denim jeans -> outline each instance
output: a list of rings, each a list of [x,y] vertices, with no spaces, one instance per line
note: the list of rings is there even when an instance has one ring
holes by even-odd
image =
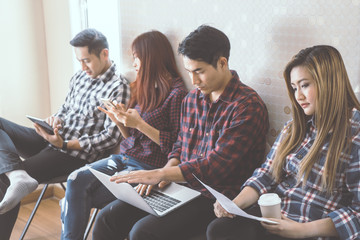
[[[0,175],[14,170],[23,169],[32,177],[40,183],[59,176],[66,175],[86,164],[86,161],[71,156],[48,146],[49,144],[32,128],[25,127],[12,122],[0,117]],[[23,162],[20,157],[24,158]]]
[[[141,169],[149,170],[155,168],[147,164],[139,162],[135,159],[123,154],[112,155],[108,158],[103,159],[81,168],[75,171],[68,177],[65,198],[60,201],[61,209],[62,231],[61,239],[82,239],[87,225],[91,209],[92,208],[101,208],[116,199],[108,189],[90,172],[89,168],[95,169],[109,175],[124,171],[143,170]]]

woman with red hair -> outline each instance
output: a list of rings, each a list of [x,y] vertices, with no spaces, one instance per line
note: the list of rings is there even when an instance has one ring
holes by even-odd
[[[150,31],[140,35],[132,42],[132,51],[134,59],[133,66],[137,72],[135,81],[130,84],[131,92],[131,98],[127,108],[122,104],[116,104],[106,110],[99,107],[105,113],[116,123],[122,134],[123,138],[120,144],[120,154],[112,155],[108,158],[95,162],[90,165],[74,171],[68,178],[65,198],[61,201],[62,212],[61,216],[63,224],[62,231],[62,239],[82,239],[89,217],[91,208],[101,208],[116,199],[98,179],[90,172],[89,167],[109,175],[141,169],[152,169],[162,167],[167,163],[167,155],[170,151],[179,131],[180,111],[182,100],[187,93],[184,83],[177,68],[173,50],[166,36],[158,31]],[[138,193],[150,192],[152,186],[137,185]],[[129,211],[134,208],[129,206]]]

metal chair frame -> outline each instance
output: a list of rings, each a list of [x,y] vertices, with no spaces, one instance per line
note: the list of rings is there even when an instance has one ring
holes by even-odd
[[[19,240],[23,240],[37,211],[42,200],[47,189],[50,184],[60,183],[61,187],[66,191],[66,186],[65,188],[64,182],[66,182],[67,178],[67,176],[61,176],[63,177],[58,177],[50,180],[44,183],[44,186],[30,215],[24,228]],[[88,236],[92,226],[94,222],[99,209],[94,209],[93,213],[89,222],[86,229],[83,240],[86,240]]]

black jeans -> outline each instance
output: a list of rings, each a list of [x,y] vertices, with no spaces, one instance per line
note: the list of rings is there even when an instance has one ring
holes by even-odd
[[[248,240],[289,240],[288,238],[284,238],[276,235],[270,234],[262,227],[259,221],[254,220],[242,217],[236,217],[232,219],[224,217],[225,218],[218,218],[212,221],[209,225],[207,229],[207,240],[242,240],[240,239]],[[261,216],[260,207],[257,204],[245,210],[249,214],[257,216]],[[310,240],[309,238],[305,240]]]
[[[22,126],[0,117],[0,184],[1,200],[9,184],[8,178],[4,173],[14,170],[23,169],[32,177],[41,183],[55,177],[69,174],[74,170],[84,165],[87,163],[83,160],[69,156],[69,155],[56,150],[48,146],[49,145],[42,137],[38,135],[34,129]],[[0,215],[0,239],[8,239],[10,235],[16,220],[19,208],[19,204],[15,208],[4,214]],[[20,156],[24,158],[24,161],[20,159]]]
[[[150,214],[119,200],[115,200],[100,211],[95,224],[93,232],[93,239],[96,240],[102,239],[106,240],[117,239],[123,239],[128,236],[132,240],[136,240],[140,239],[147,240],[157,239],[158,240],[162,239],[166,240],[170,239],[174,240],[176,239],[183,240],[196,235],[201,232],[205,233],[206,227],[215,217],[213,210],[213,200],[200,196],[200,197],[190,202],[168,214],[162,217],[157,217]]]
[[[22,126],[0,117],[0,175],[10,171],[21,169],[26,170],[28,174],[40,183],[48,180],[52,178],[64,175],[69,174],[74,170],[86,164],[85,161],[68,155],[68,154],[61,152],[48,146],[49,144],[42,137],[38,135],[34,129]],[[20,157],[25,158],[23,162]]]
[[[20,204],[19,203],[16,207],[4,214],[0,215],[0,240],[7,240],[10,238],[12,230],[16,221],[17,216],[19,209]],[[0,175],[0,201],[2,200],[7,188],[9,184],[9,182],[6,176],[4,175]]]

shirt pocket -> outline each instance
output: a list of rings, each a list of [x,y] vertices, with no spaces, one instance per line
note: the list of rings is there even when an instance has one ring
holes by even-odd
[[[85,102],[84,103],[82,111],[82,113],[84,116],[84,117],[92,119],[97,119],[103,113],[96,107],[101,106],[100,101],[93,97],[91,97]]]
[[[198,155],[201,149],[201,145],[202,137],[201,131],[198,126],[199,125],[194,125],[190,124],[183,127],[183,137],[182,141],[186,147],[185,146],[185,150],[187,148],[189,153]]]
[[[216,144],[219,138],[223,133],[223,129],[219,127],[216,124],[210,131],[210,138],[208,142],[209,146],[208,144],[208,150],[214,149],[216,146]]]

